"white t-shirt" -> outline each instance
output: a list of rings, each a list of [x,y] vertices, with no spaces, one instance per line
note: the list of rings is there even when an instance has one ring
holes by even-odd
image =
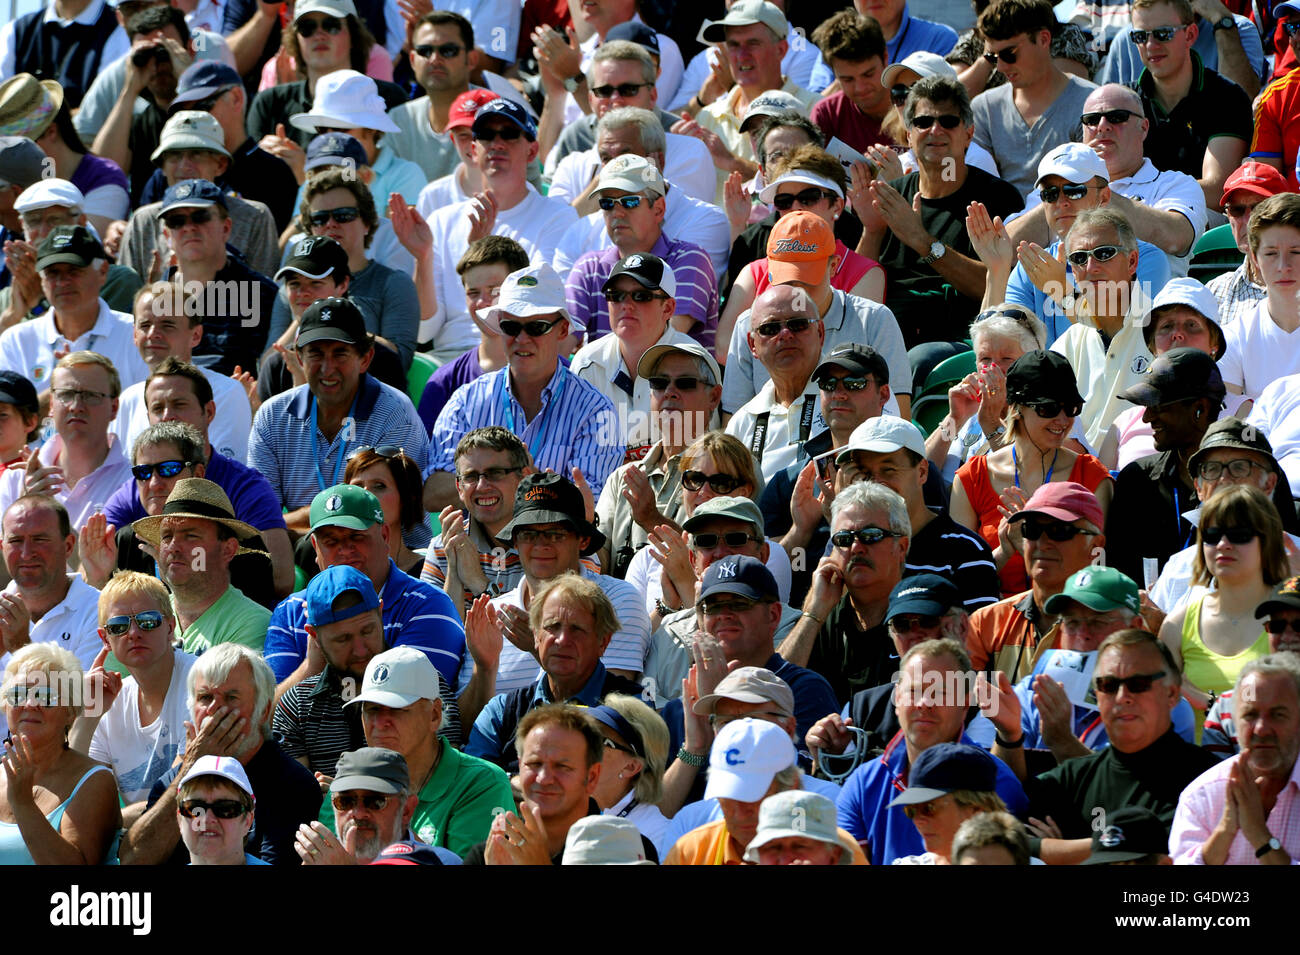
[[[140,356],[133,339],[133,316],[115,311],[101,298],[97,318],[91,330],[71,342],[60,334],[55,323],[52,309],[34,320],[21,322],[0,334],[0,368],[16,371],[31,380],[39,394],[48,389],[55,363],[54,352],[91,350],[109,359],[118,373],[122,389],[148,378],[149,368]]]
[[[149,726],[140,725],[139,686],[134,677],[125,677],[119,695],[97,726],[89,750],[89,757],[111,765],[124,801],[129,805],[146,799],[153,785],[171,766],[186,743],[185,721],[192,718],[187,703],[186,682],[195,657],[176,648],[174,652],[173,672],[162,710]]]
[[[215,452],[242,463],[247,457],[247,446],[252,427],[252,413],[247,393],[242,385],[230,377],[208,368],[201,368],[212,387],[216,413],[209,429],[209,440]],[[116,434],[124,453],[129,455],[137,436],[150,426],[144,398],[145,382],[139,382],[124,391],[120,399],[118,415],[109,426],[110,432]]]
[[[708,202],[712,202],[715,186],[715,172],[709,151],[702,141],[693,137],[667,133],[664,176],[687,195]],[[596,148],[571,152],[560,161],[552,178],[547,195],[551,198],[572,203],[591,182],[600,165]]]
[[[461,187],[459,180],[459,168],[451,173],[430,182],[421,190],[416,203],[417,212],[427,220],[437,210],[463,202],[472,197]]]
[[[1226,349],[1219,366],[1225,385],[1236,385],[1247,397],[1257,398],[1266,386],[1281,378],[1300,373],[1300,329],[1289,333],[1281,329],[1270,316],[1267,297],[1249,311],[1223,329]]]
[[[644,596],[644,602],[647,614],[654,611],[656,601],[662,597],[662,565],[652,557],[650,545],[637,551],[630,562],[625,580]],[[776,580],[779,596],[783,603],[788,603],[792,584],[792,570],[788,555],[779,542],[768,538],[769,555],[766,566]]]
[[[434,320],[436,331],[433,336],[437,351],[466,350],[478,346],[479,333],[469,314],[456,264],[467,249],[470,224],[469,201],[436,210],[428,220],[432,232],[435,261],[435,281],[439,308]],[[524,247],[532,263],[550,262],[563,236],[577,221],[576,212],[566,203],[549,199],[528,185],[525,198],[511,208],[498,211],[492,233],[514,239]]]
[[[1247,418],[1247,423],[1254,426],[1268,438],[1273,449],[1273,454],[1290,484],[1294,495],[1300,496],[1300,375],[1292,375],[1274,382],[1263,390]]]

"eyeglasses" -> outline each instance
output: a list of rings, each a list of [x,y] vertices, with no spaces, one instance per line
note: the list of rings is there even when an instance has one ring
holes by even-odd
[[[1055,185],[1042,187],[1038,192],[1043,203],[1048,204],[1055,204],[1063,193],[1066,199],[1077,201],[1084,198],[1092,187],[1087,184],[1079,185],[1071,184],[1060,186]]]
[[[835,547],[844,550],[850,549],[855,541],[869,547],[888,538],[895,538],[903,536],[879,527],[870,526],[853,530],[841,530],[831,535],[831,541]]]
[[[1229,542],[1235,545],[1245,545],[1260,535],[1257,531],[1251,528],[1244,527],[1222,528],[1211,526],[1200,530],[1202,544],[1216,547],[1225,536]]]
[[[1072,267],[1081,268],[1086,267],[1089,257],[1099,262],[1106,262],[1112,259],[1121,251],[1120,247],[1113,245],[1104,245],[1088,250],[1079,250],[1071,252],[1067,255],[1067,260]]]
[[[787,329],[793,334],[799,334],[810,328],[816,320],[803,317],[796,317],[783,320],[769,321],[757,326],[755,330],[761,337],[768,338],[776,337],[783,329]]]
[[[515,531],[515,541],[527,544],[533,544],[543,541],[553,544],[557,544],[569,539],[573,532],[568,530],[539,530],[532,528],[521,528]]]
[[[562,318],[548,322],[540,319],[524,322],[508,319],[499,320],[498,325],[502,334],[510,338],[517,337],[521,332],[526,333],[533,338],[538,338],[548,334],[551,329],[561,322]]]
[[[453,43],[445,43],[440,45],[422,44],[414,47],[414,52],[423,59],[432,59],[435,53],[443,59],[451,59],[458,56],[466,47]]]
[[[350,461],[368,453],[372,453],[379,457],[389,460],[404,456],[404,448],[392,445],[382,445],[380,446],[363,446],[356,449],[348,455],[347,460]]]
[[[1084,113],[1081,117],[1082,126],[1097,127],[1103,118],[1112,125],[1120,125],[1125,123],[1132,117],[1141,115],[1128,109],[1117,108],[1109,110]]]
[[[731,547],[741,547],[750,542],[762,542],[763,538],[750,535],[742,531],[722,533],[701,533],[692,535],[692,544],[699,549],[711,549],[717,547],[720,541]]]
[[[810,206],[824,199],[831,200],[837,198],[834,193],[814,187],[795,193],[780,193],[774,196],[773,205],[777,210],[784,211],[791,209],[796,202],[803,206]]]
[[[179,230],[190,224],[201,226],[206,224],[212,220],[213,214],[210,209],[203,208],[195,210],[188,214],[184,213],[169,213],[163,216],[163,222],[166,228],[173,231]]]
[[[1270,633],[1275,635],[1279,635],[1285,632],[1289,629],[1295,633],[1300,634],[1300,620],[1288,618],[1280,618],[1274,617],[1269,619],[1265,625],[1265,629]]]
[[[1129,35],[1132,42],[1136,45],[1141,46],[1146,44],[1150,38],[1163,43],[1171,41],[1176,34],[1188,25],[1182,25],[1161,27],[1150,30],[1132,30]]]
[[[728,595],[724,597],[707,597],[698,605],[701,612],[707,615],[715,615],[727,612],[738,613],[747,612],[757,605],[758,601],[738,595]]]
[[[940,626],[942,618],[938,616],[925,615],[901,614],[891,618],[888,622],[889,627],[900,633],[908,633],[918,629],[933,630]]]
[[[935,815],[941,807],[938,805],[943,798],[942,796],[924,803],[908,805],[903,806],[904,813],[910,819],[914,819],[918,817],[925,818],[929,818]]]
[[[1031,541],[1037,541],[1045,534],[1049,540],[1059,543],[1073,540],[1076,536],[1086,533],[1082,528],[1060,521],[1041,521],[1028,519],[1021,522],[1021,532],[1024,539]]]
[[[685,470],[682,475],[681,482],[684,488],[693,492],[700,491],[706,483],[717,494],[726,496],[746,482],[742,478],[720,473],[708,475],[698,470]]]
[[[607,302],[614,304],[619,304],[629,299],[634,303],[643,304],[656,300],[665,300],[669,297],[665,294],[642,290],[627,291],[623,290],[610,290],[603,293]]]
[[[491,143],[499,139],[508,142],[516,141],[523,135],[523,131],[517,126],[509,125],[472,133],[473,139],[478,142]]]
[[[163,625],[164,617],[160,611],[148,610],[133,615],[123,615],[110,618],[104,623],[104,631],[111,636],[123,636],[129,631],[131,621],[134,620],[141,631],[147,632],[157,629]]]
[[[1289,21],[1283,24],[1283,28],[1287,36],[1292,36],[1299,32],[1300,32],[1300,21]]]
[[[359,208],[355,206],[346,206],[333,209],[316,211],[309,214],[308,219],[311,225],[318,228],[326,225],[332,220],[339,224],[349,223],[357,219],[360,214]]]
[[[613,97],[616,93],[621,97],[626,99],[635,96],[639,90],[653,84],[639,83],[625,83],[616,85],[605,85],[591,88],[590,92],[600,99],[608,99]]]
[[[1130,693],[1135,695],[1147,692],[1151,689],[1155,681],[1163,678],[1168,674],[1163,670],[1153,674],[1146,674],[1132,675],[1125,678],[1110,676],[1095,676],[1094,685],[1096,693],[1108,696],[1116,695],[1122,687],[1127,688]]]
[[[170,460],[148,464],[136,465],[131,468],[132,473],[137,480],[142,482],[149,481],[156,472],[160,478],[171,478],[176,476],[194,463],[192,461]]]
[[[647,379],[652,392],[664,392],[673,387],[680,391],[693,391],[705,383],[702,378],[695,376],[685,376],[675,377],[655,375]]]
[[[641,204],[644,197],[637,195],[631,195],[619,197],[609,197],[603,196],[598,198],[598,203],[600,210],[609,211],[614,209],[616,204],[621,206],[625,209],[637,209]]]
[[[1240,218],[1248,216],[1252,213],[1254,206],[1241,203],[1228,203],[1223,208],[1224,213],[1227,217],[1234,218]],[[1296,25],[1300,28],[1300,23]]]
[[[327,16],[319,20],[303,18],[295,22],[295,28],[298,36],[305,39],[313,36],[319,29],[332,36],[341,33],[344,28],[344,22],[338,18]]]
[[[1198,476],[1207,481],[1218,481],[1226,470],[1229,476],[1235,479],[1242,480],[1249,478],[1254,469],[1271,470],[1255,462],[1245,459],[1234,459],[1227,462],[1209,461],[1203,461],[1198,466]]]
[[[1048,420],[1055,419],[1063,410],[1068,417],[1077,418],[1081,412],[1082,408],[1081,404],[1072,404],[1068,405],[1062,402],[1054,401],[1040,401],[1038,402],[1023,402],[1024,406],[1032,409],[1041,418]]]
[[[910,87],[899,84],[894,86],[890,90],[890,96],[892,104],[900,107],[904,105],[910,91]]]
[[[1001,51],[984,53],[983,57],[992,67],[996,68],[998,64],[999,60],[1009,65],[1014,65],[1018,57],[1018,45]]]
[[[207,812],[222,820],[229,820],[238,818],[246,814],[250,807],[241,800],[232,799],[216,800],[210,802],[198,799],[187,799],[179,802],[178,807],[179,814],[186,818],[193,818],[201,811]]]
[[[393,796],[386,794],[367,792],[360,795],[354,793],[331,793],[331,803],[336,812],[349,812],[354,810],[360,802],[368,811],[377,812],[384,810]]]
[[[911,125],[915,128],[923,130],[928,129],[937,121],[942,128],[949,130],[956,128],[961,122],[961,117],[954,114],[943,114],[938,116],[918,115],[912,118]]]
[[[49,707],[59,705],[59,695],[54,687],[41,685],[35,686],[28,686],[21,684],[14,684],[4,689],[4,700],[6,704],[16,707],[31,706]]]
[[[829,394],[842,387],[849,392],[858,392],[864,390],[873,379],[866,376],[841,377],[827,376],[818,380],[817,384],[820,391]]]
[[[613,740],[607,737],[602,737],[602,746],[606,749],[624,753],[635,756],[640,755],[630,747],[618,744]]]
[[[72,213],[40,215],[33,213],[22,213],[19,217],[27,230],[38,229],[47,226],[52,228],[61,225],[75,224],[78,217]]]
[[[73,389],[59,389],[52,392],[53,398],[66,406],[70,406],[79,401],[90,407],[98,407],[108,398],[107,394],[102,392]]]
[[[494,467],[479,471],[468,471],[458,474],[456,478],[458,483],[471,487],[477,485],[481,479],[485,479],[490,483],[499,482],[509,475],[521,471],[522,467]]]

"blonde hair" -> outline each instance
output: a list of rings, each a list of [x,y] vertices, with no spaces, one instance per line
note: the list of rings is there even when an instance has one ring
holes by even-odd
[[[165,618],[174,623],[175,619],[171,604],[169,592],[164,584],[154,576],[135,571],[119,570],[114,574],[101,591],[98,602],[98,621],[101,628],[106,622],[110,605],[117,597],[132,594],[141,594],[151,599]]]
[[[763,479],[748,448],[738,439],[720,430],[713,430],[702,435],[682,453],[679,466],[682,472],[694,468],[696,460],[707,454],[714,459],[715,464],[730,471],[738,478],[752,487],[751,499],[757,501],[761,495],[764,485]]]
[[[68,369],[75,366],[92,364],[102,366],[108,374],[110,385],[110,398],[117,399],[121,393],[121,381],[119,373],[110,359],[96,352],[85,350],[66,354],[55,366],[55,370],[62,369]]]
[[[620,713],[641,736],[644,751],[643,768],[637,777],[635,787],[635,798],[643,803],[655,805],[661,800],[663,788],[662,781],[670,745],[670,734],[665,721],[650,707],[641,700],[628,695],[612,693],[604,698],[603,703]]]
[[[63,703],[63,693],[59,693],[59,702],[53,705],[71,708],[79,717],[85,709],[82,697],[82,667],[74,654],[52,643],[30,643],[13,654],[5,668],[3,685],[6,690],[17,682],[23,675],[33,671],[42,671],[50,677],[57,677],[52,685],[57,688],[67,687],[71,699]]]

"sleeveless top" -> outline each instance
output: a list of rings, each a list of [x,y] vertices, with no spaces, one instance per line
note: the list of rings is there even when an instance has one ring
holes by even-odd
[[[842,241],[836,238],[835,252],[840,258],[839,265],[831,280],[832,288],[848,293],[871,269],[880,267],[878,262],[863,256],[847,247]],[[752,261],[748,266],[755,288],[755,298],[770,287],[770,278],[768,268],[768,261],[766,257]]]
[[[1233,688],[1240,673],[1247,663],[1269,653],[1268,633],[1261,629],[1260,635],[1251,646],[1235,655],[1229,656],[1220,655],[1209,649],[1203,641],[1200,629],[1200,613],[1206,593],[1188,603],[1181,633],[1181,649],[1184,667],[1184,676],[1200,690],[1220,694]],[[1206,714],[1204,710],[1196,710],[1196,741],[1199,745]]]
[[[956,477],[960,480],[977,518],[979,533],[993,550],[998,547],[998,528],[1001,520],[999,495],[994,492],[989,474],[986,454],[969,459],[958,471]],[[1098,459],[1088,454],[1079,454],[1068,476],[1061,478],[1081,484],[1095,492],[1102,482],[1110,477],[1110,473]],[[1029,580],[1022,555],[1016,552],[999,571],[1002,597],[1021,593],[1029,588]]]
[[[0,865],[35,865],[34,861],[17,824],[0,821]],[[45,817],[55,831],[59,832],[62,816],[82,786],[94,774],[101,771],[112,773],[108,766],[96,765],[88,770],[79,780],[70,795]]]

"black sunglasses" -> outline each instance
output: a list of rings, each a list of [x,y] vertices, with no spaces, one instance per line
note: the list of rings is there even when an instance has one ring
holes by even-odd
[[[546,335],[549,331],[563,320],[563,318],[548,322],[540,319],[523,322],[507,319],[500,320],[498,323],[501,333],[507,337],[516,337],[522,332],[526,332],[531,338],[538,338]]]
[[[363,446],[356,449],[349,454],[347,458],[348,461],[367,453],[373,453],[378,456],[387,460],[390,460],[404,455],[404,448],[392,445],[382,445],[378,446]]]
[[[949,130],[956,128],[961,122],[961,117],[954,114],[943,114],[938,116],[918,115],[913,117],[911,124],[914,128],[923,130],[928,129],[937,121],[942,128]]]
[[[201,811],[209,812],[218,819],[227,820],[235,819],[244,815],[249,811],[249,807],[242,801],[234,799],[227,799],[211,801],[196,799],[187,799],[179,802],[178,811],[184,818],[193,818]]]
[[[1160,27],[1150,30],[1132,30],[1129,35],[1132,42],[1139,46],[1145,45],[1149,39],[1154,39],[1159,42],[1165,43],[1171,41],[1180,30],[1184,29],[1186,25]]]
[[[607,85],[591,88],[590,92],[600,99],[608,99],[613,97],[616,93],[621,97],[626,99],[635,96],[639,90],[652,84],[638,83],[625,83],[616,85]]]
[[[787,329],[793,334],[799,334],[809,329],[815,320],[803,317],[797,317],[789,319],[769,321],[757,326],[755,330],[761,337],[768,338],[776,337],[783,329]]]
[[[344,28],[344,22],[336,17],[326,16],[320,20],[302,19],[295,22],[295,28],[298,35],[304,39],[312,37],[319,29],[330,35],[338,35]]]
[[[211,209],[197,209],[190,213],[169,213],[163,216],[163,223],[169,229],[174,231],[182,228],[191,223],[200,226],[206,224],[214,217]]]
[[[674,387],[680,391],[693,391],[703,384],[703,379],[696,376],[682,376],[674,378],[669,376],[661,376],[657,375],[647,378],[650,389],[655,392],[662,392],[667,391],[669,387]]]
[[[866,376],[849,377],[849,376],[839,378],[832,376],[827,376],[818,380],[817,384],[820,391],[827,393],[833,393],[842,386],[847,392],[856,392],[864,390],[872,380]]]
[[[160,627],[164,620],[163,614],[155,610],[149,610],[138,613],[133,616],[128,615],[116,616],[108,619],[104,625],[105,632],[111,636],[122,636],[129,631],[131,621],[134,620],[139,627],[141,631],[151,631]]]
[[[987,52],[983,54],[983,58],[993,67],[997,67],[999,60],[1009,65],[1015,65],[1018,55],[1018,45],[1002,51],[996,52]]]
[[[425,59],[431,59],[435,52],[443,59],[451,59],[458,56],[466,47],[453,43],[445,43],[440,45],[428,44],[422,44],[414,47],[414,52],[419,56]]]
[[[907,99],[910,89],[910,87],[899,84],[894,86],[890,90],[890,96],[892,104],[900,107],[904,105]]]
[[[1095,678],[1094,685],[1096,693],[1108,696],[1116,695],[1121,687],[1127,688],[1129,692],[1135,695],[1144,693],[1150,690],[1156,681],[1166,676],[1166,671],[1163,670],[1153,674],[1143,674],[1133,675],[1123,678],[1111,676],[1099,676]]]
[[[1024,539],[1031,541],[1036,541],[1045,534],[1049,540],[1059,543],[1069,541],[1086,532],[1079,527],[1060,521],[1038,521],[1030,519],[1021,522],[1021,532]]]
[[[607,303],[618,304],[630,299],[633,303],[644,304],[656,300],[665,300],[669,297],[665,294],[642,290],[627,291],[623,290],[608,290],[603,293]]]
[[[349,812],[354,810],[360,802],[366,809],[373,812],[380,812],[388,805],[391,795],[367,792],[359,796],[354,793],[336,793],[331,795],[331,803],[336,812]]]
[[[617,204],[626,209],[634,209],[639,207],[643,201],[643,197],[639,195],[630,195],[619,197],[609,197],[603,196],[598,198],[598,204],[599,208],[605,211],[613,210]]]
[[[834,193],[814,187],[795,193],[775,194],[772,205],[778,210],[785,211],[791,209],[796,202],[803,206],[810,206],[823,199],[830,200],[837,198]]]
[[[499,139],[509,142],[517,140],[523,135],[523,130],[513,125],[508,125],[472,133],[473,139],[478,142],[489,143]]]
[[[753,536],[742,531],[720,533],[701,533],[692,535],[692,543],[699,549],[711,549],[717,546],[720,540],[730,547],[741,547],[750,542],[762,542],[763,538]]]
[[[1277,618],[1272,618],[1265,624],[1265,628],[1270,634],[1279,635],[1289,629],[1293,632],[1300,634],[1300,620]]]
[[[360,213],[359,208],[355,206],[345,206],[332,209],[313,212],[308,216],[310,224],[316,227],[322,227],[328,224],[332,218],[337,224],[345,224],[353,221],[359,217]]]
[[[1225,536],[1229,542],[1235,545],[1244,545],[1259,536],[1256,530],[1245,527],[1223,528],[1213,526],[1201,529],[1201,542],[1213,546],[1218,545]]]
[[[1056,401],[1039,401],[1037,402],[1023,402],[1024,406],[1032,409],[1041,418],[1048,420],[1054,419],[1064,411],[1068,417],[1077,418],[1081,412],[1082,408],[1081,404],[1068,404]]]
[[[721,473],[710,475],[698,470],[687,470],[682,473],[681,483],[685,489],[696,492],[702,489],[706,483],[716,494],[727,495],[746,482],[743,479]]]
[[[1081,117],[1082,126],[1097,127],[1103,118],[1113,125],[1120,125],[1125,123],[1132,117],[1140,115],[1127,109],[1118,108],[1110,110],[1084,113]]]
[[[1069,264],[1077,268],[1086,267],[1089,257],[1099,262],[1105,262],[1111,260],[1121,251],[1120,247],[1113,245],[1102,245],[1090,250],[1079,250],[1071,252],[1066,256]]]
[[[845,550],[850,549],[855,541],[859,542],[866,546],[871,546],[889,538],[893,538],[903,536],[879,527],[870,526],[854,530],[841,530],[831,535],[831,542],[838,548]]]
[[[171,460],[150,464],[136,465],[131,468],[133,476],[139,481],[147,481],[151,479],[155,470],[160,478],[171,478],[176,476],[188,467],[192,466],[193,462],[176,460]]]
[[[1077,185],[1073,183],[1061,186],[1053,185],[1040,188],[1039,193],[1042,203],[1049,204],[1056,203],[1062,194],[1068,199],[1076,201],[1085,198],[1091,186],[1087,184]]]

